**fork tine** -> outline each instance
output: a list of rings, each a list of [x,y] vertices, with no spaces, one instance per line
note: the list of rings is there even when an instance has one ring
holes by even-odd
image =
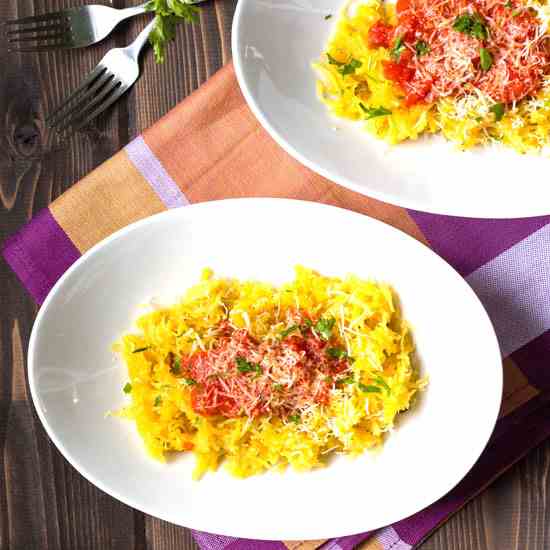
[[[49,127],[54,127],[61,123],[63,119],[69,119],[71,114],[78,108],[88,108],[85,102],[100,90],[105,85],[115,77],[105,69],[105,72],[97,75],[97,78],[88,80],[88,83],[81,87],[64,103],[63,108],[60,108],[49,117],[46,121]]]
[[[76,90],[68,96],[65,99],[46,119],[46,124],[49,126],[56,117],[74,100],[89,86],[107,70],[104,66],[98,65],[82,82]]]
[[[84,127],[95,118],[106,110],[120,98],[128,89],[128,87],[121,84],[121,85],[115,88],[115,92],[106,99],[106,101],[90,114],[87,117],[83,122],[79,123],[75,129],[76,131]]]
[[[47,31],[60,30],[64,31],[69,30],[67,26],[62,23],[56,23],[58,24],[44,25],[40,26],[24,27],[16,29],[11,29],[6,32],[8,38],[15,35],[25,34],[32,33],[43,33]]]
[[[65,12],[59,11],[41,15],[32,16],[9,20],[3,23],[6,26],[15,25],[19,25],[29,23],[49,21],[57,20],[66,18]]]
[[[33,42],[31,41],[40,42],[46,42],[50,40],[64,39],[68,37],[68,33],[64,32],[63,33],[51,34],[42,34],[35,36],[24,36],[20,37],[18,36],[10,37],[8,40],[8,44],[17,44],[23,42]],[[64,41],[67,42],[67,40]]]
[[[80,122],[83,117],[86,117],[86,120],[96,117],[89,114],[89,111],[99,104],[99,106],[92,114],[98,111],[97,115],[103,110],[101,102],[106,99],[118,88],[122,86],[121,81],[111,81],[109,85],[105,86],[95,98],[73,117],[69,117],[64,123],[58,126],[58,131],[63,131],[68,127],[76,125],[77,129],[83,126],[85,124]]]

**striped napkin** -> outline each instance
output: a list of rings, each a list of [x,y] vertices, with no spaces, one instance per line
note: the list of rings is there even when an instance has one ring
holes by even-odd
[[[196,540],[203,550],[312,550],[321,546],[325,550],[346,550],[360,546],[369,550],[410,550],[528,451],[550,435],[550,227],[550,216],[521,220],[479,220],[431,215],[381,203],[335,185],[297,163],[275,144],[254,119],[239,90],[232,65],[227,65],[201,88],[133,142],[70,189],[6,242],[2,254],[39,304],[69,266],[97,242],[130,223],[164,210],[208,200],[245,196],[291,197],[333,204],[383,220],[426,243],[464,276],[486,307],[496,329],[502,351],[505,385],[500,418],[486,451],[465,479],[440,501],[413,516],[373,533],[364,533],[328,541],[260,542],[195,532]]]

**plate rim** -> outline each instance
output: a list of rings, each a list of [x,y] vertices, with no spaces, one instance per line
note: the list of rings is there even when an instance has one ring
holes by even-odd
[[[33,324],[27,354],[27,369],[31,399],[40,421],[48,436],[62,455],[76,471],[92,484],[111,497],[134,509],[178,526],[200,531],[211,532],[208,525],[186,525],[185,522],[167,513],[160,513],[152,507],[142,505],[123,495],[100,480],[90,471],[79,463],[66,448],[47,419],[46,413],[40,405],[36,377],[36,349],[38,334],[49,304],[54,298],[66,279],[93,255],[110,243],[143,226],[154,223],[159,219],[166,217],[177,217],[190,208],[194,210],[218,208],[227,203],[245,203],[257,204],[284,203],[301,207],[337,210],[344,214],[363,219],[369,223],[383,227],[387,230],[399,233],[401,238],[412,242],[432,255],[453,272],[457,280],[476,303],[484,322],[488,326],[497,361],[495,361],[495,395],[502,395],[503,383],[500,349],[493,325],[481,301],[467,282],[453,267],[428,246],[401,230],[381,220],[344,208],[317,202],[297,199],[248,197],[216,200],[192,204],[181,208],[170,209],[136,221],[120,229],[97,243],[83,254],[59,279],[49,293],[40,308]],[[450,482],[447,491],[425,506],[431,506],[459,484],[475,465],[486,448],[494,431],[501,403],[501,398],[493,406],[492,415],[487,414],[487,428],[484,438],[485,442],[461,477]],[[321,532],[315,538],[334,538],[359,534],[365,530],[351,532],[347,529],[339,530],[337,525],[326,528],[328,535]],[[229,532],[225,529],[213,531],[218,535],[242,538],[252,538],[250,533],[238,528]],[[257,540],[274,540],[278,537],[264,535],[260,537],[254,535]],[[307,536],[299,536],[295,538],[283,537],[287,540],[305,540]],[[400,521],[406,518],[398,518],[393,521]]]
[[[232,23],[231,47],[233,54],[233,62],[238,84],[248,106],[262,127],[279,146],[294,159],[317,174],[336,184],[365,196],[373,198],[392,205],[425,213],[474,219],[486,219],[511,220],[528,219],[543,216],[550,215],[550,209],[539,206],[540,210],[532,211],[525,213],[514,213],[498,211],[485,212],[473,209],[468,211],[458,208],[454,209],[450,206],[440,208],[435,205],[423,203],[420,199],[408,198],[402,198],[393,193],[364,187],[345,177],[341,176],[322,166],[301,153],[281,134],[274,127],[263,113],[248,86],[244,69],[245,63],[239,52],[242,52],[240,33],[242,18],[246,5],[251,0],[238,0]],[[469,204],[477,203],[474,196]],[[532,206],[531,210],[537,207]]]

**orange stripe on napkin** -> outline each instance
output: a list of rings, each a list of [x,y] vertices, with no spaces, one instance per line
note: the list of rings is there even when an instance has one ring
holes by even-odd
[[[130,161],[125,151],[121,151],[104,163],[57,199],[50,207],[51,213],[78,249],[83,253],[103,239],[120,229],[138,220],[167,209],[152,188]],[[95,208],[83,208],[83,205],[95,205]]]
[[[145,133],[143,139],[191,203],[231,197],[282,197],[316,201],[347,208],[387,222],[426,243],[425,238],[405,209],[380,202],[340,187],[306,168],[285,153],[260,126],[248,108],[238,86],[233,67],[230,63],[212,77],[209,81]],[[182,144],[181,149],[174,145]]]

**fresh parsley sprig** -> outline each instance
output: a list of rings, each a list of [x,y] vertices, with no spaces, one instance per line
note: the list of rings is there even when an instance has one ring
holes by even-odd
[[[175,38],[176,28],[179,23],[184,22],[196,22],[198,15],[198,9],[189,2],[185,0],[149,0],[146,6],[146,10],[155,13],[155,24],[149,39],[154,51],[155,58],[158,63],[163,63],[165,58],[165,50],[166,44]]]

